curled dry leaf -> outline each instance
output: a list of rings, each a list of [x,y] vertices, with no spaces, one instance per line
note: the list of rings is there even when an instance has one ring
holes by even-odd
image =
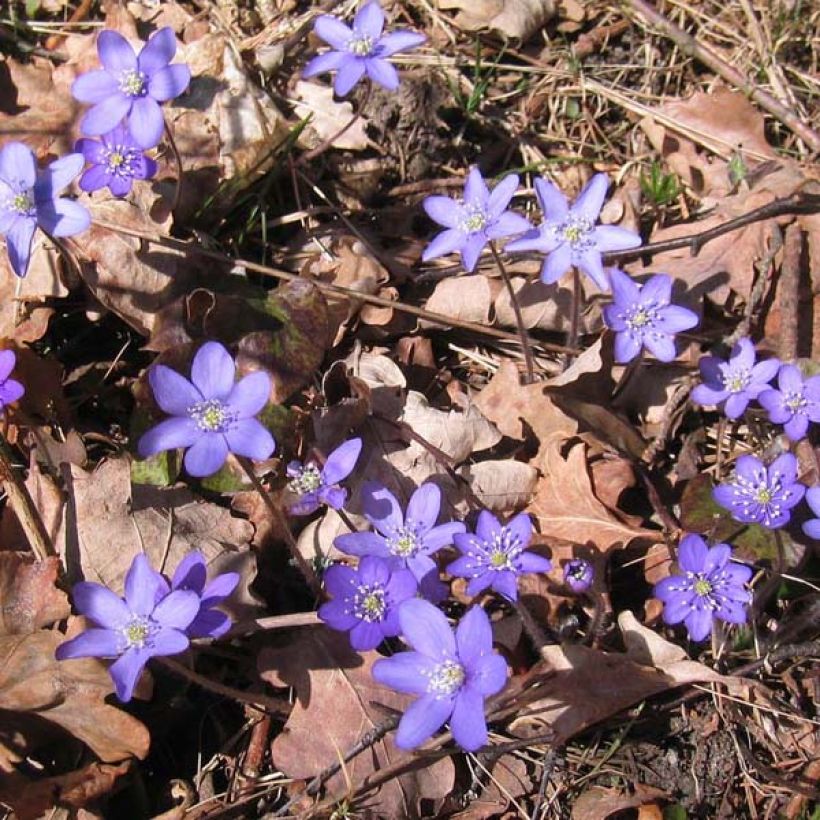
[[[530,465],[509,459],[484,461],[462,467],[458,472],[469,484],[472,491],[483,505],[494,512],[501,513],[521,508],[531,501],[538,479],[538,471]]]
[[[651,805],[659,799],[668,800],[669,796],[661,789],[637,783],[627,791],[617,789],[595,786],[582,793],[574,802],[572,807],[571,820],[605,820],[629,809],[640,808]],[[657,815],[647,815],[642,812],[637,820],[650,820],[650,817],[663,817],[659,810]]]
[[[16,552],[0,552],[0,635],[26,634],[70,616],[70,607],[66,595],[55,586],[60,568],[60,560],[55,556],[37,562],[31,554]]]
[[[472,31],[487,28],[493,29],[510,38],[522,40],[527,40],[545,25],[556,13],[556,6],[554,0],[438,0],[438,6],[444,10],[455,9],[460,10],[455,20],[456,24],[465,30]]]
[[[356,653],[349,646],[347,636],[317,626],[282,648],[266,648],[259,653],[258,667],[261,677],[273,686],[295,687],[297,699],[284,730],[274,739],[271,749],[275,766],[291,778],[309,779],[340,759],[364,734],[373,730],[396,712],[404,712],[410,701],[410,697],[379,685],[371,678],[372,663],[380,657],[376,652]],[[358,784],[366,777],[402,759],[407,761],[408,770],[384,784],[368,801],[368,806],[376,815],[384,817],[417,817],[420,800],[439,801],[449,793],[454,784],[454,765],[448,757],[431,763],[395,748],[391,733],[344,766],[345,773],[336,774],[327,784],[328,791],[342,799],[352,784]]]
[[[300,119],[309,118],[308,127],[301,132],[299,140],[301,147],[312,148],[322,144],[342,129],[353,117],[353,105],[349,102],[335,100],[332,86],[298,80],[295,87],[296,100],[294,104],[295,115]],[[360,118],[339,137],[330,143],[332,147],[349,150],[364,150],[368,145],[364,119]]]

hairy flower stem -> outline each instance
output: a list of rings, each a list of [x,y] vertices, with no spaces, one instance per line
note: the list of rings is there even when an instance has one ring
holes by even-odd
[[[523,317],[516,293],[513,288],[512,283],[495,245],[494,241],[490,241],[489,246],[510,298],[514,313],[524,356],[526,369],[525,384],[531,384],[535,382],[534,367],[534,360],[528,334],[524,324]]]
[[[177,169],[177,179],[170,210],[172,212],[176,211],[181,199],[183,180],[183,168],[181,155],[170,128],[166,121],[163,126],[174,157]]]
[[[236,456],[238,461],[263,501],[277,527],[283,535],[294,561],[299,568],[312,592],[318,599],[321,595],[321,586],[313,570],[302,555],[295,540],[286,517],[280,508],[273,500],[254,471],[252,463],[246,457]]]
[[[368,80],[366,83],[364,95],[356,111],[351,119],[340,129],[324,140],[321,144],[301,155],[294,163],[296,168],[311,161],[322,154],[329,148],[357,122],[361,116],[369,100],[372,89],[372,83]]]
[[[622,394],[634,375],[637,371],[643,359],[642,352],[628,363],[622,372],[618,381],[613,390],[610,401],[613,402]]]
[[[531,642],[536,652],[541,656],[542,648],[555,641],[550,641],[545,631],[537,621],[532,613],[523,601],[519,600],[513,604],[519,616],[524,630]]]
[[[583,298],[583,291],[580,272],[576,266],[573,266],[572,275],[572,295],[570,319],[570,326],[567,347],[574,351],[577,347],[580,324],[580,317]],[[568,352],[564,358],[564,369],[566,370],[572,362],[575,356],[573,352]]]

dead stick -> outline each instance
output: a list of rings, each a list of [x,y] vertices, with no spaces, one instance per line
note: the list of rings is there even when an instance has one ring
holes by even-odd
[[[820,152],[820,134],[804,122],[785,106],[751,81],[739,71],[719,57],[716,53],[670,21],[644,0],[621,0],[621,4],[642,18],[668,39],[672,40],[686,54],[701,62],[729,83],[737,87],[774,117],[784,124],[815,152]]]
[[[783,255],[777,292],[780,309],[780,337],[778,347],[781,359],[786,362],[793,362],[798,357],[799,329],[799,300],[800,268],[802,245],[802,235],[799,224],[793,223],[786,228],[784,239]]]
[[[235,624],[228,635],[229,638],[250,634],[255,632],[316,625],[321,623],[316,612],[301,612],[242,621]]]

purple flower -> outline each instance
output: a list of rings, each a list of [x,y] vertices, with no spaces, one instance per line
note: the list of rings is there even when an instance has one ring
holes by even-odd
[[[9,142],[0,149],[0,235],[5,235],[10,262],[16,275],[24,277],[28,268],[34,231],[38,225],[47,233],[56,237],[72,236],[86,229],[90,223],[90,215],[79,203],[57,196],[82,170],[83,158],[81,154],[69,154],[53,162],[46,168],[38,171],[33,153],[29,147],[19,142]]]
[[[602,253],[641,246],[641,238],[630,230],[614,226],[596,226],[609,183],[607,175],[600,173],[592,177],[570,208],[566,198],[557,186],[541,177],[535,180],[536,194],[545,218],[539,227],[505,246],[507,251],[536,251],[548,254],[541,269],[541,280],[548,284],[556,281],[574,265],[586,274],[605,292],[609,286],[602,264]]]
[[[807,503],[816,517],[805,521],[802,527],[804,533],[811,538],[816,540],[820,540],[820,486],[813,486],[806,491],[805,495]]]
[[[83,174],[79,182],[80,189],[91,192],[107,186],[115,196],[126,196],[131,190],[134,179],[143,180],[153,177],[157,170],[157,163],[143,153],[142,149],[136,145],[130,133],[120,124],[110,132],[102,136],[100,141],[86,138],[77,141],[75,149],[83,154],[85,161],[91,165]]]
[[[151,657],[173,655],[183,652],[190,645],[185,631],[196,616],[200,606],[199,596],[192,591],[178,590],[165,595],[161,594],[166,583],[160,574],[153,570],[144,554],[137,554],[125,578],[125,598],[121,598],[106,587],[93,582],[80,582],[73,587],[74,608],[97,624],[56,648],[57,660],[87,657],[118,658],[109,669],[119,699],[125,703],[131,699],[134,687],[145,665]]]
[[[365,74],[374,82],[391,91],[398,89],[399,79],[396,69],[385,59],[399,52],[416,48],[426,41],[426,36],[407,30],[399,30],[383,36],[384,14],[377,0],[370,0],[359,9],[355,16],[352,29],[332,15],[321,15],[315,20],[314,31],[319,37],[331,46],[332,50],[313,58],[304,69],[303,77],[308,78],[331,71],[337,71],[333,90],[340,97],[346,96]]]
[[[671,278],[664,274],[654,275],[641,287],[621,270],[614,268],[609,271],[614,302],[604,307],[604,318],[607,326],[615,332],[615,360],[620,363],[631,361],[646,347],[661,362],[671,362],[676,356],[674,334],[698,325],[698,316],[688,309],[670,303],[672,284]]]
[[[324,585],[333,599],[319,607],[319,617],[333,629],[341,631],[350,631],[351,646],[358,651],[374,650],[386,637],[393,637],[400,634],[398,611],[401,603],[415,596],[418,588],[416,579],[409,570],[391,568],[389,561],[376,556],[364,556],[356,569],[337,564],[330,567],[324,574]]]
[[[755,363],[756,358],[754,344],[747,338],[741,338],[733,347],[728,361],[724,361],[714,356],[705,356],[700,359],[699,366],[702,382],[692,390],[692,398],[697,404],[718,405],[725,402],[723,410],[728,419],[737,419],[742,415],[751,400],[755,399],[768,388],[768,384],[778,371],[780,364],[779,360],[773,359]]]
[[[88,72],[78,77],[72,85],[72,93],[76,99],[94,106],[83,116],[80,127],[83,134],[89,136],[106,134],[114,130],[125,118],[136,146],[146,149],[156,146],[162,138],[164,123],[160,103],[173,99],[184,92],[189,85],[191,77],[189,68],[184,64],[169,65],[176,52],[176,38],[171,27],[164,27],[153,34],[137,56],[128,41],[115,30],[102,30],[97,41],[98,53],[103,69]]]
[[[424,200],[423,207],[432,220],[448,228],[436,236],[423,252],[422,259],[427,261],[456,251],[460,252],[463,266],[468,273],[474,270],[481,252],[488,242],[530,230],[532,226],[524,217],[506,209],[518,186],[519,178],[514,174],[508,175],[490,192],[478,168],[472,167],[469,172],[465,185],[463,201],[443,196],[430,196]]]
[[[377,682],[399,691],[421,696],[408,707],[398,726],[396,745],[403,749],[412,749],[421,744],[449,719],[455,741],[466,751],[474,751],[487,744],[487,732],[484,714],[484,699],[501,691],[507,682],[507,662],[492,650],[492,629],[486,613],[478,606],[471,607],[463,617],[454,633],[443,614],[429,602],[413,598],[404,603],[398,611],[403,638],[416,651],[399,653],[390,658],[377,660],[371,673]]]
[[[591,586],[593,579],[593,569],[592,565],[589,561],[582,559],[571,559],[564,564],[563,571],[563,578],[565,583],[576,593],[582,593],[587,591]]]
[[[439,581],[437,563],[429,556],[453,542],[454,536],[467,530],[462,522],[450,522],[436,526],[441,504],[441,491],[433,483],[425,483],[416,489],[410,499],[405,517],[395,496],[383,486],[373,482],[366,482],[361,491],[363,512],[377,532],[348,533],[336,537],[334,544],[343,553],[359,556],[374,555],[390,560],[392,569],[407,568],[412,572],[419,584],[422,594],[431,599],[442,600],[446,595],[446,587]]]
[[[447,567],[447,571],[454,576],[470,579],[466,589],[468,595],[474,596],[489,587],[511,601],[517,601],[517,576],[522,573],[549,572],[553,566],[548,559],[526,550],[532,535],[532,523],[529,515],[521,512],[504,525],[488,510],[482,510],[477,521],[475,533],[454,534],[454,543],[462,555]]]
[[[222,573],[208,581],[206,563],[203,555],[196,550],[187,554],[178,565],[171,582],[171,590],[187,590],[196,593],[199,600],[199,611],[185,631],[190,638],[219,638],[231,628],[231,617],[215,608],[232,594],[239,582],[241,576],[235,572]]]
[[[9,377],[16,365],[16,354],[10,350],[2,350],[0,353],[0,412],[3,412],[6,406],[22,397],[25,392],[24,386],[19,382]]]
[[[212,475],[223,465],[229,453],[257,460],[265,460],[274,452],[275,442],[266,428],[254,417],[266,406],[270,393],[270,377],[262,371],[253,372],[234,384],[235,363],[225,347],[217,342],[207,342],[200,347],[193,359],[190,381],[165,365],[154,365],[149,372],[149,380],[157,405],[172,417],[161,422],[146,432],[137,445],[141,458],[181,447],[188,448],[183,461],[190,476],[201,477]]]
[[[293,515],[309,515],[324,504],[337,510],[342,508],[347,498],[347,491],[337,484],[350,475],[361,453],[362,443],[361,438],[354,438],[345,442],[331,452],[321,468],[312,460],[303,465],[297,461],[290,462],[287,467],[287,475],[291,479],[287,485],[287,491],[297,498],[288,504],[288,512]]]
[[[791,441],[798,441],[806,435],[810,423],[820,423],[820,375],[813,376],[804,380],[801,372],[798,367],[792,364],[783,364],[778,373],[778,390],[768,388],[759,394],[758,401],[768,412],[769,419],[772,423],[784,425],[784,431]]]
[[[731,549],[728,544],[718,544],[710,548],[699,535],[688,534],[679,542],[678,561],[682,574],[669,576],[655,585],[653,595],[664,603],[663,619],[666,623],[672,625],[684,622],[690,638],[695,641],[701,641],[711,633],[714,618],[741,625],[747,621],[746,605],[751,601],[751,595],[745,587],[753,573],[750,567],[730,563]]]
[[[797,459],[790,453],[785,453],[776,458],[767,468],[756,456],[744,455],[738,458],[735,467],[735,480],[713,488],[713,496],[716,502],[729,510],[735,520],[745,523],[756,523],[768,528],[779,528],[790,520],[790,510],[800,502],[807,488],[797,481]]]

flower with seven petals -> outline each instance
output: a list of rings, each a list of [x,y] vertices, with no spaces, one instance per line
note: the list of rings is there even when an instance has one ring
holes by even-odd
[[[157,163],[153,159],[145,155],[140,147],[136,145],[129,131],[120,124],[110,132],[102,136],[100,140],[85,138],[78,140],[75,146],[76,150],[82,153],[86,162],[92,166],[85,170],[79,182],[80,189],[91,192],[107,186],[113,195],[120,197],[125,196],[130,192],[134,181],[148,179],[156,175]]]
[[[820,374],[804,379],[798,366],[791,364],[783,364],[778,373],[778,389],[765,389],[758,397],[758,403],[768,411],[768,417],[771,422],[783,425],[785,433],[790,440],[797,441],[803,438],[808,431],[810,423],[820,423]]]

